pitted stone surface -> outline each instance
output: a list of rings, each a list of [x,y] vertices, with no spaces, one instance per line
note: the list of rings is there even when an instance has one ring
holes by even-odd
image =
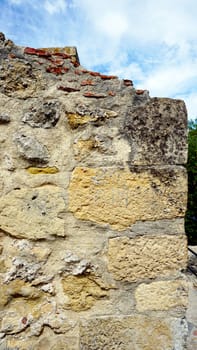
[[[140,284],[137,288],[135,294],[137,304],[137,308],[140,312],[142,311],[155,310],[168,310],[172,308],[176,308],[181,307],[186,309],[187,305],[188,297],[188,283],[184,280],[176,280],[174,281],[161,281],[155,282],[148,284]]]
[[[17,145],[19,152],[23,158],[24,158],[30,161],[36,161],[42,163],[47,163],[49,159],[49,154],[47,149],[46,146],[42,145],[36,138],[36,137],[29,136],[22,134],[17,134],[14,139]]]
[[[39,105],[38,101],[34,102],[27,112],[26,113],[25,112],[22,120],[25,124],[26,123],[32,127],[38,128],[40,127],[47,128],[45,129],[54,127],[57,123],[59,119],[60,115],[59,110],[59,105],[57,101],[44,101]],[[38,109],[35,105],[35,102],[38,106]]]
[[[65,209],[65,203],[60,189],[53,186],[47,186],[30,190],[26,189],[14,190],[1,198],[0,209],[0,228],[12,236],[19,238],[39,239],[44,238],[49,238],[55,236],[64,236],[64,220],[58,218],[58,214]]]
[[[129,238],[128,237],[114,238],[109,240],[108,259],[108,266],[109,270],[113,275],[115,279],[125,281],[134,282],[145,279],[151,279],[160,276],[167,276],[174,275],[179,271],[186,268],[187,264],[187,242],[184,235],[178,236],[174,236],[160,235],[158,240],[158,236],[149,237]]]
[[[184,164],[187,160],[187,155],[185,151],[187,143],[187,114],[185,105],[183,101],[160,98],[153,98],[142,106],[128,109],[125,119],[123,133],[130,143],[131,147],[130,160],[130,164],[142,165],[147,164]]]
[[[108,296],[108,291],[109,287],[105,286],[101,280],[97,279],[93,276],[86,276],[83,275],[79,276],[68,276],[62,280],[63,290],[66,296],[68,297],[69,301],[65,304],[65,308],[71,309],[75,311],[81,311],[86,310],[90,308],[95,304],[97,300]]]
[[[124,169],[119,170],[106,168],[81,168],[77,167],[73,172],[69,190],[69,209],[79,219],[92,221],[101,225],[108,224],[115,230],[121,231],[127,228],[139,220],[157,220],[184,216],[186,201],[186,194],[182,190],[186,184],[186,175],[184,169],[170,168],[166,168],[146,170],[142,169],[137,172]]]
[[[124,79],[88,70],[81,66],[75,47],[43,48],[19,47],[0,33],[0,241],[0,350],[116,350],[184,350],[187,326],[184,320],[187,295],[187,288],[183,275],[187,260],[184,220],[187,198],[187,180],[184,166],[187,156],[187,139],[186,110],[183,101],[164,98],[151,98],[147,90],[136,90],[130,77]]]
[[[145,316],[134,315],[123,318],[119,317],[109,318],[99,318],[83,321],[80,330],[81,338],[80,345],[80,349],[87,350],[99,350],[104,349],[109,350],[113,349],[128,350],[132,349],[141,350],[151,350],[155,349],[160,350],[164,350],[183,349],[185,344],[179,337],[175,330],[177,320],[173,319],[163,320],[165,319],[147,317]],[[184,325],[180,327],[183,335],[186,331]]]

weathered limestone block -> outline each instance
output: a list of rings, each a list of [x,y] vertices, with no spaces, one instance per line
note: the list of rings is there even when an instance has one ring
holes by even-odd
[[[185,280],[181,280],[180,279],[173,281],[161,281],[155,282],[148,284],[140,284],[137,288],[135,292],[136,304],[137,310],[141,312],[151,310],[155,310],[153,311],[159,310],[163,311],[168,310],[172,308],[179,308],[185,310],[187,306],[188,298],[188,284]]]
[[[187,241],[184,235],[176,236],[161,235],[159,236],[147,236],[134,238],[122,237],[114,238],[109,240],[108,259],[108,269],[113,275],[115,279],[124,281],[135,282],[144,279],[151,279],[160,276],[168,276],[176,274],[179,271],[186,268],[187,262]]]
[[[19,238],[39,239],[44,238],[48,238],[56,236],[64,236],[64,220],[58,217],[58,214],[65,210],[65,202],[63,196],[62,190],[52,185],[47,185],[43,187],[32,189],[24,189],[14,190],[1,198],[0,209],[0,228],[10,235]]]
[[[180,100],[174,100],[166,98],[152,98],[147,103],[135,108],[128,108],[123,127],[123,134],[127,139],[131,146],[130,160],[130,164],[140,165],[149,164],[185,164],[187,161],[187,112],[184,102]]]
[[[44,85],[43,81],[40,79],[40,75],[39,71],[34,70],[32,73],[32,65],[30,62],[26,62],[22,60],[18,60],[12,61],[11,66],[9,60],[3,60],[2,62],[1,77],[3,81],[3,84],[0,84],[0,92],[10,97],[15,96],[19,98],[24,98],[31,97],[37,93],[37,91],[42,90]]]
[[[21,350],[80,350],[78,345],[79,341],[78,336],[78,327],[74,327],[70,330],[65,332],[65,334],[57,334],[49,327],[44,326],[42,332],[39,337],[37,336],[30,336],[29,332],[27,332],[26,337],[22,338],[20,333],[17,335],[8,335],[6,341],[2,340],[2,346],[0,342],[0,349]],[[65,321],[65,324],[68,324],[68,322]]]
[[[72,309],[74,311],[81,311],[86,310],[90,308],[95,304],[97,300],[108,296],[109,292],[110,286],[106,286],[100,279],[90,275],[91,276],[82,275],[80,276],[69,276],[62,279],[62,284],[64,293],[69,299],[67,303],[63,306],[68,309]]]
[[[54,127],[57,123],[60,117],[59,109],[59,105],[58,101],[54,100],[48,101],[37,101],[33,103],[32,104],[29,108],[29,111],[25,112],[22,120],[25,124],[26,123],[32,127],[39,128],[41,127],[46,129]]]
[[[122,317],[116,317],[108,318],[110,317],[83,320],[80,329],[80,349],[87,350],[99,350],[103,349],[108,350],[114,349],[123,350],[129,350],[133,349],[138,350],[163,350],[184,349],[184,336],[187,330],[184,321],[181,325],[179,319],[166,319],[146,317],[147,316],[132,315],[134,316]],[[176,328],[180,330],[177,333]]]
[[[73,172],[69,188],[69,210],[79,219],[92,221],[98,224],[109,224],[111,228],[120,231],[125,230],[133,224],[140,221],[167,219],[184,216],[186,205],[186,174],[184,168],[170,167],[143,169],[131,171],[126,169],[102,168],[94,168],[76,167]]]
[[[36,137],[29,136],[22,134],[17,134],[15,137],[15,141],[17,145],[20,154],[23,158],[28,160],[31,161],[35,161],[43,163],[47,163],[49,159],[49,154],[47,149],[46,146],[42,145],[36,138]]]
[[[67,113],[67,116],[69,124],[72,129],[76,129],[80,126],[85,125],[88,123],[90,123],[96,126],[102,125],[107,120],[105,119],[117,117],[118,113],[111,110],[110,110],[98,108],[91,108],[87,105],[79,105],[78,107],[77,105],[76,113]]]
[[[11,302],[6,309],[4,316],[1,321],[1,325],[0,332],[7,334],[16,334],[24,330],[29,326],[32,328],[32,334],[38,332],[37,336],[41,332],[44,322],[39,322],[39,320],[45,312],[45,317],[52,312],[54,312],[54,308],[51,302],[46,300],[48,298],[42,298],[33,300],[24,298],[16,298],[15,301]]]
[[[150,98],[148,91],[134,89],[131,79],[121,79],[84,69],[80,64],[76,49],[72,47],[37,49],[17,46],[0,32],[0,196],[0,350],[184,350],[187,328],[184,319],[187,295],[187,286],[182,274],[187,262],[186,239],[184,235],[184,220],[187,198],[187,187],[186,170],[180,165],[186,162],[186,145],[187,129],[185,104],[181,101],[162,98]]]
[[[26,300],[31,299],[31,300],[40,299],[43,293],[37,289],[31,286],[30,283],[27,283],[22,280],[16,280],[12,281],[8,284],[2,284],[0,291],[0,308],[1,308],[6,305],[17,295],[17,297],[25,298]]]

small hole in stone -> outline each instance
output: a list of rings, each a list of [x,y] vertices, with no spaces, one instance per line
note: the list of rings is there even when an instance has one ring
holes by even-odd
[[[35,196],[32,196],[32,200],[35,200],[37,197],[37,195],[33,195]]]

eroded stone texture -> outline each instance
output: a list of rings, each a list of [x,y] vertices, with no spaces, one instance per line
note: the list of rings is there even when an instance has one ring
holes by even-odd
[[[35,161],[43,163],[47,163],[49,159],[49,154],[47,149],[46,146],[42,145],[36,138],[36,137],[29,136],[22,134],[17,134],[15,137],[15,141],[17,145],[19,152],[23,158],[24,158],[30,161]]]
[[[35,102],[24,115],[23,119],[21,120],[25,123],[26,123],[32,127],[38,128],[40,127],[47,128],[45,129],[54,127],[57,123],[59,119],[60,115],[59,110],[59,103],[56,101],[43,101],[39,106],[39,102],[37,100],[36,105],[37,103],[38,107],[35,106]]]
[[[36,174],[34,175],[41,174],[54,174],[59,172],[59,169],[56,167],[30,167],[26,169],[28,170],[27,171],[31,174]]]
[[[126,237],[110,239],[109,241],[108,260],[108,266],[109,270],[113,275],[115,279],[132,282],[138,281],[144,279],[150,279],[160,276],[167,276],[176,274],[179,271],[186,268],[187,262],[187,242],[184,235],[178,236],[173,236],[161,235],[159,236],[148,237],[130,238]]]
[[[67,113],[67,116],[69,124],[72,129],[75,129],[79,127],[87,124],[90,123],[96,126],[102,125],[105,121],[108,118],[112,118],[117,117],[117,113],[113,111],[99,108],[92,109],[87,105],[81,105],[77,106],[77,113]]]
[[[65,308],[69,308],[75,311],[81,311],[86,310],[90,308],[95,304],[97,300],[108,296],[108,290],[111,287],[105,285],[102,281],[97,278],[93,276],[87,276],[68,276],[62,280],[63,290],[66,295],[69,299],[68,303],[65,304]]]
[[[10,122],[10,116],[6,115],[8,114],[4,114],[2,115],[1,113],[0,118],[0,124],[6,124]]]
[[[33,287],[28,283],[27,283],[22,280],[17,280],[19,279],[12,281],[8,284],[2,284],[0,291],[0,308],[1,308],[9,303],[17,294],[17,297],[25,298],[26,300],[31,299],[33,300],[40,299],[43,293],[42,293],[37,289]]]
[[[184,349],[184,342],[181,336],[179,339],[180,334],[176,334],[175,326],[178,326],[182,335],[186,333],[185,325],[180,326],[178,320],[174,319],[169,319],[165,320],[160,318],[153,318],[144,316],[134,315],[123,318],[121,317],[91,319],[82,321],[82,324],[80,328],[80,349],[87,350],[99,350],[104,349],[109,350],[113,349],[128,350],[134,349],[135,350],[151,350],[155,349],[160,350]]]
[[[125,119],[123,133],[130,143],[131,147],[130,160],[130,164],[142,165],[147,164],[185,164],[187,160],[187,154],[186,150],[187,140],[187,114],[184,102],[180,100],[173,100],[165,98],[153,98],[144,105],[134,108],[128,108]]]
[[[124,230],[139,220],[153,220],[166,219],[184,216],[186,205],[186,189],[186,177],[185,170],[172,167],[162,168],[139,169],[139,171],[130,171],[126,169],[94,168],[85,168],[78,167],[73,172],[69,189],[69,208],[78,219],[89,220],[99,224],[108,224],[114,229],[120,231]]]
[[[1,198],[0,209],[0,228],[10,235],[20,238],[39,239],[44,238],[48,238],[56,236],[64,236],[64,220],[58,217],[59,213],[65,210],[65,204],[61,190],[55,186],[45,185],[47,186],[33,189],[20,189],[12,191],[3,197]]]
[[[188,296],[188,285],[186,281],[182,280],[177,280],[173,281],[161,281],[155,282],[148,284],[140,284],[137,288],[135,294],[137,305],[137,310],[142,311],[155,310],[168,310],[172,308],[179,308],[185,310],[187,306]]]
[[[22,340],[21,334],[7,336],[7,340],[2,340],[2,343],[0,343],[0,349],[21,350],[79,350],[78,343],[78,328],[73,326],[71,330],[67,331],[65,335],[59,334],[54,333],[52,329],[48,327],[43,327],[42,335],[38,336],[31,336],[27,332],[27,338]]]
[[[38,321],[42,316],[45,311],[45,317],[53,311],[53,305],[49,302],[48,302],[46,298],[36,300],[29,300],[29,301],[24,298],[18,298],[10,304],[8,308],[6,308],[6,313],[3,318],[1,322],[1,327],[0,332],[7,334],[16,334],[24,330],[31,325],[32,333],[35,333],[34,324],[37,329],[38,335],[41,331],[43,326],[43,322],[39,324]]]
[[[119,79],[115,76],[86,70],[80,64],[76,49],[72,47],[56,48],[44,48],[18,47],[0,32],[0,163],[1,167],[0,188],[0,350],[108,350],[183,350],[186,332],[184,317],[186,301],[186,288],[181,271],[187,265],[186,242],[184,235],[184,216],[186,205],[186,171],[180,165],[186,162],[186,110],[183,102],[178,100],[150,98],[148,90],[136,90],[131,79]]]

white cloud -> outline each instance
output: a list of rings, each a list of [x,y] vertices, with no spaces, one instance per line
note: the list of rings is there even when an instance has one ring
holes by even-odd
[[[73,45],[77,46],[81,63],[89,69],[100,69],[106,73],[115,74],[121,77],[133,79],[137,87],[149,89],[152,96],[167,96],[171,97],[180,96],[187,98],[187,106],[193,115],[197,108],[195,100],[196,96],[197,64],[197,33],[196,28],[197,0],[167,0],[163,1],[153,0],[49,0],[3,0],[5,5],[1,5],[0,20],[1,28],[18,44],[41,47],[46,46],[58,46]]]
[[[188,89],[190,83],[197,79],[197,63],[195,64],[190,63],[186,62],[182,64],[178,65],[170,65],[169,61],[169,66],[165,65],[159,68],[154,71],[149,72],[148,76],[144,78],[143,83],[154,95],[168,95],[168,96],[172,95],[177,91],[181,91],[184,89]]]
[[[100,18],[99,22],[96,23],[96,26],[97,30],[113,39],[113,38],[117,38],[116,39],[120,37],[124,34],[126,34],[129,28],[129,24],[128,24],[126,16],[122,15],[117,12],[113,12],[113,10],[111,13],[107,13],[102,16],[102,18]]]
[[[52,14],[57,13],[62,11],[64,12],[66,10],[67,6],[67,4],[65,0],[46,0],[44,3],[44,8],[50,13],[48,14]]]

